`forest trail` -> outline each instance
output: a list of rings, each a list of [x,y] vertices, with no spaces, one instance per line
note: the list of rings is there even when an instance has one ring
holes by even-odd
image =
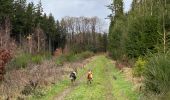
[[[54,96],[53,100],[64,100],[65,97],[70,94],[72,90],[73,90],[78,86],[80,85],[84,78],[82,78],[86,76],[80,75],[82,76],[78,76],[78,80],[73,84],[69,84],[71,85],[65,89],[60,93],[55,96]],[[89,62],[94,59],[96,58],[94,57],[86,59],[87,62]],[[86,70],[81,70],[83,71],[79,73],[81,74],[84,74],[84,71]],[[88,67],[85,65],[86,68],[83,69],[86,69]]]
[[[78,72],[78,78],[74,85],[69,84],[69,85],[67,88],[63,89],[63,91],[59,93],[54,96],[53,100],[135,100],[139,99],[139,94],[132,90],[132,84],[124,79],[124,75],[118,70],[116,69],[114,64],[113,61],[107,58],[103,55],[99,55],[101,56],[95,56],[85,67],[85,68],[80,70],[80,72]],[[86,74],[89,68],[90,69],[93,71],[94,77],[92,84],[87,85]],[[114,75],[116,78],[115,80],[113,77]]]
[[[54,100],[64,100],[64,99],[67,95],[71,93],[71,91],[75,89],[80,83],[82,81],[82,77],[78,80],[80,81],[76,81],[73,85],[72,83],[68,88],[64,89],[61,93],[57,94],[54,98]]]

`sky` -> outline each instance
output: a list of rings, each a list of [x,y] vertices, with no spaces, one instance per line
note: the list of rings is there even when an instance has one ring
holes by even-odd
[[[96,16],[105,21],[104,28],[105,31],[107,31],[109,26],[109,21],[108,19],[104,19],[111,13],[106,7],[106,5],[108,5],[112,3],[112,0],[41,0],[43,8],[43,11],[48,14],[51,13],[52,13],[56,20],[60,20],[64,17],[66,16],[75,17],[83,16],[90,17]],[[124,0],[124,10],[127,12],[130,8],[130,7],[132,0]],[[27,0],[27,2],[34,2],[36,4],[40,1],[38,0]]]

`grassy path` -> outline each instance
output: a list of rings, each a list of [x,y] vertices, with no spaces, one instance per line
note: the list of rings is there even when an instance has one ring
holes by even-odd
[[[105,57],[96,57],[93,61],[89,62],[91,63],[86,66],[91,66],[91,68],[94,74],[94,79],[91,85],[87,85],[86,80],[86,73],[84,78],[83,76],[83,79],[81,83],[76,89],[75,87],[75,89],[69,96],[64,99],[69,100],[104,100],[105,96],[105,92],[104,92],[106,88],[105,87],[105,82],[104,67],[103,67],[106,61],[104,58]]]
[[[77,81],[75,85],[71,85],[71,84],[67,77],[66,80],[64,80],[60,82],[51,88],[47,95],[42,98],[41,100],[139,100],[139,94],[133,91],[132,90],[132,84],[124,79],[124,75],[118,70],[115,67],[115,66],[110,59],[107,58],[103,55],[99,55],[101,56],[95,56],[84,68],[79,70],[78,73],[78,77],[76,81]],[[88,69],[91,69],[93,73],[93,79],[94,77],[92,84],[88,85],[87,84],[86,76],[87,74]],[[114,75],[116,78],[116,79],[113,77]]]
[[[96,58],[88,64],[87,65],[87,66],[91,66],[91,68],[94,74],[94,79],[92,84],[91,85],[87,85],[86,82],[86,77],[83,77],[83,79],[81,83],[64,99],[67,100],[138,100],[139,95],[133,91],[132,90],[132,84],[126,81],[125,80],[123,75],[116,69],[115,68],[111,60],[108,59],[104,56],[96,56]],[[116,76],[117,79],[116,80],[112,77],[115,76]]]

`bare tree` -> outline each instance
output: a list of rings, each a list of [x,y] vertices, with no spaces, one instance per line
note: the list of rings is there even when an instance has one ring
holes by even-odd
[[[68,32],[67,37],[67,47],[74,49],[79,49],[79,50],[75,52],[79,52],[79,51],[87,49],[87,47],[86,46],[91,46],[92,48],[96,48],[97,44],[97,42],[100,42],[96,39],[98,39],[97,35],[99,34],[97,33],[102,33],[102,28],[103,24],[101,20],[97,17],[90,17],[92,18],[84,17],[67,17],[63,18],[63,19],[65,23],[65,27],[67,27],[67,34]],[[85,46],[83,45],[87,45]]]
[[[4,73],[5,75],[4,71],[5,73],[5,64],[11,59],[12,55],[13,54],[15,49],[16,49],[15,41],[13,41],[10,37],[10,33],[11,27],[10,20],[7,18],[6,18],[4,27],[1,27],[0,25],[0,82],[3,78]]]

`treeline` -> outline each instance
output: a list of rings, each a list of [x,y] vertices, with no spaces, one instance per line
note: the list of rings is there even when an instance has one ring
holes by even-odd
[[[32,53],[35,53],[47,51],[53,52],[57,49],[55,48],[62,48],[63,52],[66,46],[66,50],[64,51],[74,52],[79,52],[87,50],[96,51],[106,51],[105,42],[107,35],[103,34],[101,30],[99,31],[98,23],[99,19],[99,18],[95,17],[91,18],[83,17],[78,18],[74,17],[69,17],[63,18],[60,22],[59,20],[55,20],[54,16],[51,14],[47,15],[47,14],[43,12],[43,10],[41,2],[40,2],[36,5],[33,4],[35,3],[27,3],[26,0],[1,0],[0,3],[1,4],[0,9],[0,30],[4,30],[5,34],[9,34],[11,38],[12,38],[16,41],[17,45],[25,51]],[[88,46],[85,45],[88,44]],[[1,34],[3,33],[2,31]]]
[[[86,50],[87,51],[89,50],[95,52],[106,52],[107,44],[107,33],[103,33],[102,30],[103,26],[103,22],[97,17],[87,18],[89,17],[66,17],[62,19],[61,23],[63,24],[66,29],[67,34],[66,41],[67,39],[66,47],[73,50],[76,53]]]
[[[109,33],[109,50],[111,55],[116,59],[120,59],[124,56],[126,56],[132,58],[137,58],[137,57],[146,55],[149,52],[153,53],[160,52],[167,52],[170,45],[168,42],[169,42],[170,23],[170,0],[133,0],[131,7],[131,9],[128,13],[123,12],[123,0],[113,0],[112,4],[107,7],[112,10],[113,14],[110,15],[111,21]]]
[[[55,49],[53,48],[59,47],[64,44],[59,45],[59,42],[61,42],[65,41],[63,35],[63,33],[58,31],[64,30],[61,28],[59,29],[57,25],[58,25],[54,18],[52,14],[51,13],[48,17],[44,12],[43,14],[43,10],[41,2],[40,2],[36,5],[35,5],[32,3],[27,4],[26,0],[1,0],[0,3],[1,4],[0,9],[0,22],[1,30],[10,30],[5,34],[9,34],[11,38],[12,38],[15,40],[19,47],[23,48],[25,51],[29,51],[31,53],[36,53],[38,52],[47,50],[52,51]]]
[[[133,68],[133,76],[142,78],[142,83],[143,85],[139,88],[142,89],[142,88],[146,91],[142,91],[148,100],[149,98],[154,99],[167,100],[170,96],[169,86],[170,82],[170,75],[169,64],[170,56],[169,52],[170,42],[170,0],[133,0],[130,11],[126,13],[123,10],[124,5],[123,4],[123,0],[113,0],[113,3],[107,7],[112,11],[112,14],[108,16],[111,20],[109,32],[109,37],[108,35],[109,41],[108,48],[110,55],[115,59],[123,62],[133,60],[135,63],[130,64]]]

